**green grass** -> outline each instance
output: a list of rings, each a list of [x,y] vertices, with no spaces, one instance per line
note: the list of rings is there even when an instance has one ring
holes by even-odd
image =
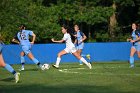
[[[4,69],[0,67],[0,93],[140,93],[140,63],[135,63],[135,68],[129,68],[129,64],[126,62],[121,62],[123,63],[117,62],[113,62],[111,63],[93,63],[93,69],[88,69],[85,65],[81,66],[80,67],[78,63],[61,63],[61,67],[60,69],[56,69],[52,67],[48,70],[46,71],[42,71],[38,69],[35,65],[25,65],[25,71],[21,71],[20,81],[17,85],[14,81],[14,79],[12,75]],[[21,65],[19,65],[13,65],[13,66],[17,71],[20,66]]]

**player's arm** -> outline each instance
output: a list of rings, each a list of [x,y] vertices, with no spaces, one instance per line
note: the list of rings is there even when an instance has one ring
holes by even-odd
[[[80,43],[85,42],[83,41],[87,38],[85,34],[83,32],[83,36],[81,40],[79,40],[81,41],[77,43]]]
[[[86,35],[84,33],[81,41],[82,41],[82,42],[87,39]]]
[[[13,38],[12,41],[14,43],[20,44],[20,43],[17,39]]]
[[[137,36],[137,39],[132,41],[133,42],[135,42],[140,41],[140,36]]]
[[[77,39],[75,39],[74,44],[77,44]]]
[[[52,37],[51,41],[52,39],[52,42],[59,43],[61,43],[65,41],[66,40],[61,39],[63,40],[54,40]]]
[[[127,42],[130,42],[132,39],[133,38],[127,38]]]
[[[33,32],[32,37],[32,41],[29,43],[34,44],[36,37],[36,36]]]

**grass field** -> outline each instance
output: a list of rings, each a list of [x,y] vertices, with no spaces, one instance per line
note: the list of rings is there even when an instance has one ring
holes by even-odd
[[[56,69],[52,67],[48,70],[44,71],[39,70],[35,65],[25,65],[25,71],[21,71],[20,81],[17,85],[14,81],[14,79],[12,75],[4,69],[0,67],[0,93],[140,93],[140,63],[138,62],[135,63],[135,68],[129,68],[129,64],[126,62],[115,62],[109,63],[111,62],[107,63],[93,63],[93,69],[88,69],[85,65],[81,66],[80,67],[78,63],[63,63],[60,65],[61,67],[60,69]],[[13,65],[13,67],[17,70],[19,69],[20,65]]]

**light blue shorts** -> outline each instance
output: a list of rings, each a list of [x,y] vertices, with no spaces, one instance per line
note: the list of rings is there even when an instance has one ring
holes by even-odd
[[[27,56],[31,51],[31,45],[25,45],[27,46],[22,46],[23,53],[24,52]]]
[[[140,44],[138,45],[131,46],[134,48],[135,49],[137,50],[135,51],[140,51]]]
[[[82,43],[80,44],[75,46],[77,50],[85,48],[84,47],[84,43]]]

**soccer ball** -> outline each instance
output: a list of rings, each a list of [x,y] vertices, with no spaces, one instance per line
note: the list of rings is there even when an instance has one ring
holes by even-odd
[[[45,63],[45,64],[42,65],[42,70],[48,70],[50,67],[50,65]]]

